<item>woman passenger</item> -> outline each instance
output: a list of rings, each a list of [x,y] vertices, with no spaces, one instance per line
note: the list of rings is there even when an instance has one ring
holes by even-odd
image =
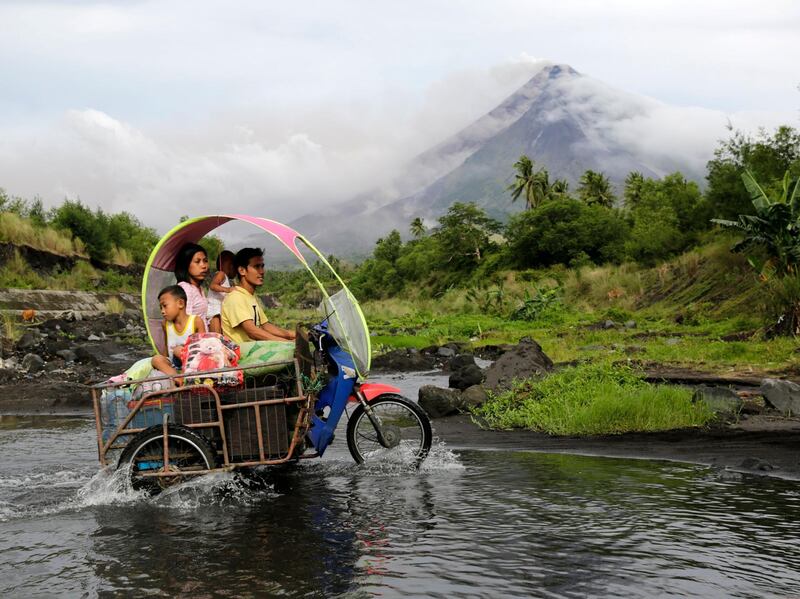
[[[205,326],[205,330],[209,330],[208,307],[208,302],[201,285],[207,276],[209,271],[208,257],[205,249],[197,243],[186,243],[178,252],[174,272],[179,286],[185,291],[187,298],[186,313],[200,317]]]

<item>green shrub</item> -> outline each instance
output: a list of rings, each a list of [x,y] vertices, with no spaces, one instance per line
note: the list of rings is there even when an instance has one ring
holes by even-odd
[[[622,258],[625,239],[628,234],[628,225],[618,212],[597,205],[588,206],[576,200],[565,199],[546,202],[536,209],[526,211],[512,217],[507,229],[509,260],[520,268],[542,267],[557,264],[568,264],[573,261],[585,262],[590,260],[596,263],[615,262]]]
[[[654,431],[705,425],[713,416],[705,404],[691,402],[691,391],[679,387],[655,386],[644,382],[641,374],[628,367],[596,363],[567,368],[540,380],[516,381],[511,390],[492,397],[475,412],[493,428],[523,428],[559,435],[582,435],[615,434],[633,431]]]

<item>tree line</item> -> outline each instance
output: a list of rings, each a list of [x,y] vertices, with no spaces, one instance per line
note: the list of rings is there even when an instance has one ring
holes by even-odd
[[[66,200],[59,206],[46,211],[40,198],[29,200],[8,195],[0,188],[0,212],[14,213],[29,220],[34,227],[43,228],[52,228],[80,241],[90,258],[99,262],[109,263],[117,260],[122,253],[128,260],[143,265],[160,237],[155,230],[142,224],[136,216],[126,212],[108,214],[100,209],[92,210],[79,200]]]
[[[771,133],[762,130],[754,137],[737,131],[719,145],[707,166],[705,191],[678,171],[657,179],[633,171],[626,177],[620,198],[603,172],[585,171],[574,194],[565,180],[551,177],[549,171],[524,154],[511,168],[515,178],[508,188],[510,202],[524,201],[525,209],[511,217],[504,225],[473,203],[456,202],[430,227],[419,216],[410,223],[411,238],[405,242],[397,230],[377,241],[372,256],[347,274],[351,285],[361,298],[391,297],[409,286],[429,286],[433,291],[479,282],[495,272],[506,269],[530,269],[560,265],[573,266],[633,261],[647,266],[676,255],[714,235],[719,225],[736,228],[744,233],[747,242],[736,246],[737,251],[750,251],[768,265],[778,260],[784,272],[795,272],[800,260],[800,195],[795,182],[800,174],[800,132],[784,125]],[[742,174],[756,185],[765,199],[754,203],[753,187],[743,183]],[[787,270],[786,259],[794,265]]]

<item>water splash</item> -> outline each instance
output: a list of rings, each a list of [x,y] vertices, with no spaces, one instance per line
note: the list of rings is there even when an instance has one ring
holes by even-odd
[[[102,505],[113,505],[128,504],[143,500],[147,494],[132,489],[130,482],[129,471],[127,467],[121,467],[117,469],[106,467],[97,472],[92,478],[79,489],[73,503],[73,508],[81,508]]]

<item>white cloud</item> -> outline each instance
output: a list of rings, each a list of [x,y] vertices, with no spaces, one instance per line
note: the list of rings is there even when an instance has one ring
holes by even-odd
[[[624,100],[606,102],[590,88],[574,91],[588,118],[601,109],[611,138],[654,156],[684,153],[692,163],[703,164],[730,117],[736,126],[771,125],[799,107],[795,59],[800,53],[800,5],[789,0],[667,1],[553,2],[512,0],[473,4],[440,0],[385,4],[365,0],[313,1],[302,6],[246,0],[229,5],[203,0],[117,2],[12,0],[0,3],[0,185],[11,192],[57,204],[66,194],[113,211],[127,209],[162,229],[181,214],[219,211],[231,206],[289,219],[320,204],[343,200],[392,180],[404,162],[467,125],[527,80],[540,63],[520,51],[564,62],[617,88],[660,98],[643,102],[648,108],[623,118]],[[630,106],[641,106],[640,97],[630,96]],[[687,110],[669,104],[704,106]]]

